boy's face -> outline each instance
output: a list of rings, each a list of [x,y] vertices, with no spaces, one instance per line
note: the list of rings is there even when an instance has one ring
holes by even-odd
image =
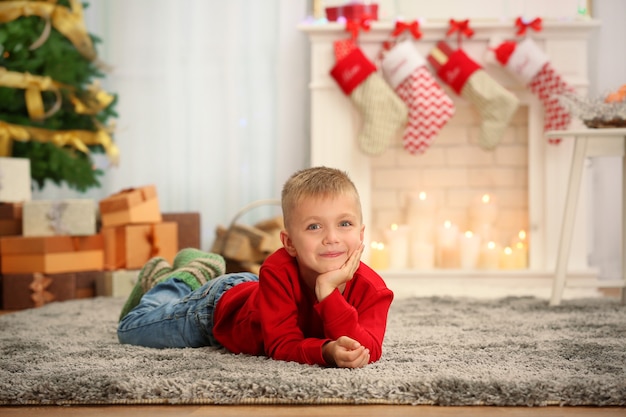
[[[314,285],[316,279],[319,274],[340,268],[344,264],[351,253],[359,248],[364,236],[364,226],[361,222],[361,218],[358,206],[353,196],[343,194],[335,197],[323,198],[303,198],[291,215],[287,230],[280,235],[284,246],[290,255],[296,257],[298,261],[301,275],[307,284]]]

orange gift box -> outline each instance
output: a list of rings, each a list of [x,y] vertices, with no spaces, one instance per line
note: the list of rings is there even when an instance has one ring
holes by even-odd
[[[156,187],[152,185],[144,187],[125,189],[104,199],[99,202],[99,207],[102,225],[103,227],[116,226],[145,223],[158,223],[162,222],[162,216],[160,211]]]
[[[164,223],[119,226],[113,227],[102,227],[101,232],[104,238],[105,250],[104,268],[108,270],[129,269],[141,269],[148,260],[154,257],[164,257],[171,265],[178,250],[178,225],[174,222],[162,222]]]
[[[90,236],[63,236],[31,237],[17,236],[0,238],[0,269],[2,273],[25,274],[38,272],[51,274],[53,273],[76,272],[94,270],[102,270],[104,266],[104,241],[102,235],[94,235]]]

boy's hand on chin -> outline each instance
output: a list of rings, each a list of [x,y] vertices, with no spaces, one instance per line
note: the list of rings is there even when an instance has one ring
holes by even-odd
[[[344,264],[338,269],[329,271],[319,275],[316,281],[315,291],[318,301],[321,301],[329,295],[337,288],[345,284],[352,279],[359,266],[361,257],[364,249],[364,245],[362,242],[358,248],[352,252]]]

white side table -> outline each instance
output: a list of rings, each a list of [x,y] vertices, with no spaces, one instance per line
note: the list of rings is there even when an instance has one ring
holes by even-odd
[[[573,137],[575,141],[566,198],[560,238],[557,256],[555,277],[550,301],[550,305],[555,306],[560,304],[567,277],[567,266],[570,253],[573,229],[585,158],[600,156],[621,156],[623,165],[622,208],[622,242],[626,236],[626,160],[625,156],[626,144],[626,128],[607,128],[605,129],[588,129],[557,131],[550,131],[545,133],[546,138],[561,138],[565,140],[569,137]],[[626,302],[626,247],[626,243],[622,243],[622,280],[615,283],[604,283],[598,282],[598,287],[621,288],[622,303]]]

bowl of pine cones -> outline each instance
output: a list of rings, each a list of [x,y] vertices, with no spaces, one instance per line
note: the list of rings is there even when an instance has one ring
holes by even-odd
[[[573,94],[566,94],[559,97],[559,102],[574,115],[580,118],[587,127],[592,128],[617,128],[626,127],[626,84],[615,91],[600,97],[593,98],[583,97]]]

